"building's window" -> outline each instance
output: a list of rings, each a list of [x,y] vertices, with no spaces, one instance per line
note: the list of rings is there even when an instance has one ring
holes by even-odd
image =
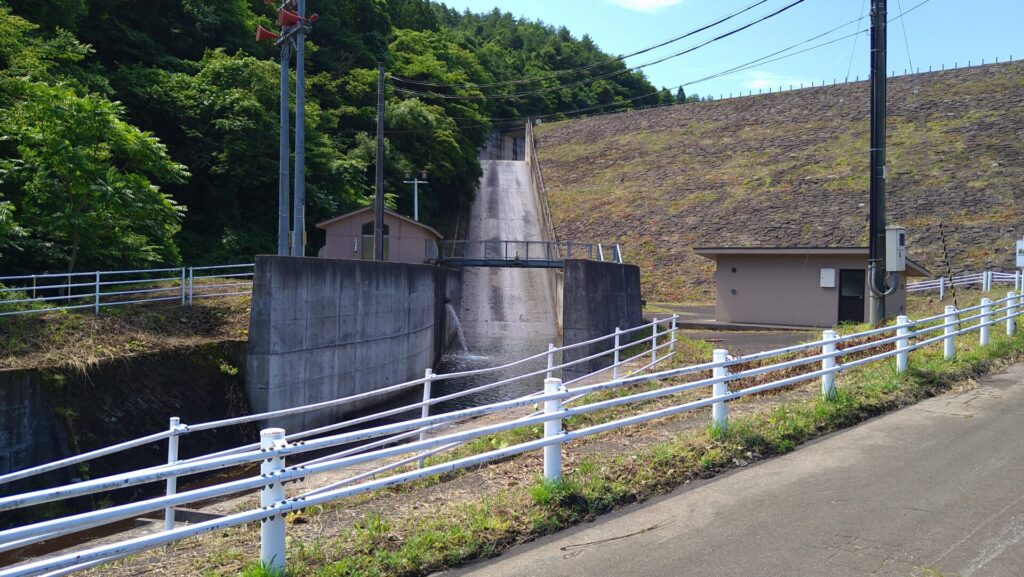
[[[374,221],[369,221],[362,226],[362,243],[361,260],[374,260],[374,242],[375,238],[374,231]],[[383,249],[383,260],[389,261],[389,225],[383,224],[383,231],[384,242]]]

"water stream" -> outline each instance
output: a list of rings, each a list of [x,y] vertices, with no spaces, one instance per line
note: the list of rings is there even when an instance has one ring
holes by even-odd
[[[456,331],[457,342],[461,348],[462,353],[468,354],[469,350],[467,344],[466,338],[458,316],[451,304],[446,304],[447,315],[449,319]]]

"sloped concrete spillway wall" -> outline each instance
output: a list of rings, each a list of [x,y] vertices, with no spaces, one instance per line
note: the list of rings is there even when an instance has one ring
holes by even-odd
[[[616,327],[625,330],[643,324],[640,273],[638,266],[585,260],[566,260],[564,268],[563,304],[563,344],[568,345],[583,342],[613,333]],[[567,367],[564,371],[564,379],[568,380],[609,367],[613,361],[610,355]],[[564,354],[564,363],[588,357],[613,348],[614,340],[605,341],[568,350]],[[633,340],[650,335],[642,335],[637,332],[627,336]],[[623,336],[622,343],[626,344],[628,338]]]
[[[325,401],[366,392],[422,377],[426,368],[433,367],[454,335],[447,321],[446,304],[450,301],[457,310],[461,296],[460,273],[435,266],[311,258],[263,256],[257,258],[250,322],[247,369],[247,392],[253,412],[263,412]],[[354,410],[381,402],[385,398],[373,397],[362,403],[274,419],[268,425],[297,431],[332,423]]]

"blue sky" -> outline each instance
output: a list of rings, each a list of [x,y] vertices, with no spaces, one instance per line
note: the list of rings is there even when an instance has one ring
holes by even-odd
[[[787,47],[864,16],[859,24],[863,34],[856,35],[858,22],[805,45],[801,49],[847,35],[855,36],[777,62],[763,63],[734,74],[688,86],[687,93],[717,96],[772,87],[828,82],[846,77],[866,79],[869,61],[868,16],[871,0],[808,0],[763,23],[694,52],[644,69],[654,85],[672,87],[714,74]],[[1024,0],[928,0],[905,17],[906,41],[902,21],[893,22],[889,29],[889,69],[901,74],[912,66],[922,70],[974,63],[1024,58]],[[696,28],[749,5],[755,0],[442,0],[450,7],[484,13],[496,7],[519,16],[567,28],[577,37],[588,33],[604,51],[615,54],[629,53]],[[702,34],[628,60],[628,65],[636,66],[686,48],[789,4],[793,0],[772,0]],[[923,0],[889,0],[890,18],[919,4]]]

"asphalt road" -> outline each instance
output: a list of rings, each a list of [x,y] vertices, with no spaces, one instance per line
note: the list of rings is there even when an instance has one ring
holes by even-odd
[[[1020,439],[1024,426],[1024,366],[1020,365],[982,380],[976,391],[938,397],[813,442],[788,455],[765,461],[599,519],[595,522],[510,551],[498,559],[446,574],[454,576],[604,576],[829,577],[833,576],[1008,577],[1024,576],[1024,444]]]

